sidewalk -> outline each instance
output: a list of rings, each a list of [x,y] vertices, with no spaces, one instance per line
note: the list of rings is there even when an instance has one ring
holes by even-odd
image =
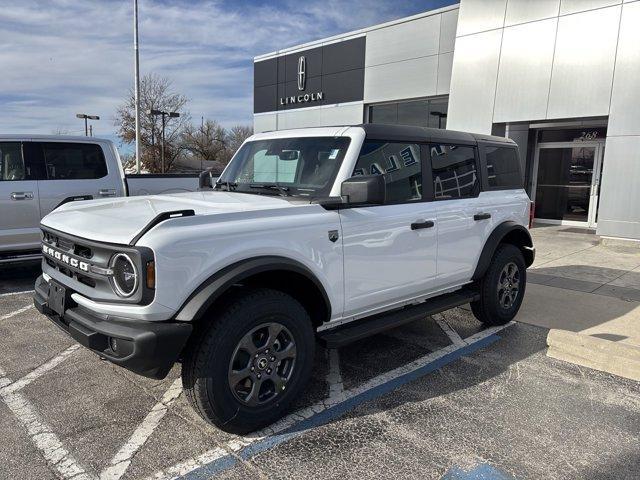
[[[545,226],[535,228],[531,231],[537,251],[536,261],[529,271],[527,293],[518,321],[550,329],[547,341],[549,346],[548,355],[563,360],[634,379],[640,381],[640,250],[636,247],[602,245],[599,238],[595,234],[581,233],[567,227]]]

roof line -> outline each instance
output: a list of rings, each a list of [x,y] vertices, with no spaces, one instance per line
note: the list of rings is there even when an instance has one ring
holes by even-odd
[[[450,11],[459,9],[460,3],[455,4],[424,12],[379,24],[320,39],[274,51],[269,53],[262,54],[254,57],[254,62],[265,60],[285,54],[307,49],[317,46],[320,46],[365,35],[368,32],[404,23]]]

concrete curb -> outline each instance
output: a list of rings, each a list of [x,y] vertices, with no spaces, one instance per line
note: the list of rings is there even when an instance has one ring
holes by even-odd
[[[557,329],[550,329],[547,339],[548,350],[546,354],[550,357],[613,374],[640,382],[640,347],[626,343],[616,342],[584,334]]]

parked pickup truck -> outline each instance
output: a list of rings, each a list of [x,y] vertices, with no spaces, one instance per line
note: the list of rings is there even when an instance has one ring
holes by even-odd
[[[64,203],[97,198],[193,191],[198,187],[198,174],[188,175],[124,175],[117,149],[111,141],[89,137],[0,135],[0,263],[38,257],[40,253],[40,219]]]
[[[363,125],[347,127],[313,128],[255,134],[244,143],[210,191],[64,204],[42,220],[43,274],[35,284],[35,307],[80,343],[107,360],[145,376],[162,379],[177,361],[182,362],[182,381],[188,400],[203,418],[229,432],[244,433],[266,425],[282,416],[310,378],[316,338],[335,348],[398,325],[470,302],[473,314],[487,326],[509,322],[519,310],[525,291],[527,267],[533,263],[535,250],[528,229],[531,203],[525,191],[516,144],[504,138],[416,127]],[[204,190],[209,179],[202,176]]]

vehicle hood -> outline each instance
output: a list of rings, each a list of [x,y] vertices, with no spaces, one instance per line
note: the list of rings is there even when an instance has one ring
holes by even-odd
[[[173,194],[132,197],[73,202],[62,205],[42,219],[42,226],[79,237],[102,242],[118,244],[129,244],[154,218],[163,213],[184,210],[193,210],[196,215],[210,215],[294,207],[293,203],[283,197],[219,191],[213,192],[193,192]]]

